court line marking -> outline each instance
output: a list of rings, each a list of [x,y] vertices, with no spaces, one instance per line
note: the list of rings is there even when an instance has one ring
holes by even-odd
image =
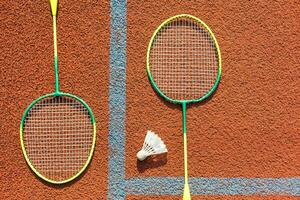
[[[120,0],[111,0],[110,3],[110,67],[109,90],[109,135],[108,133],[109,149],[108,190],[107,199],[125,199],[126,195],[125,190],[125,117],[126,103],[125,105],[126,97],[126,25],[126,1]]]
[[[126,180],[125,177],[125,129],[126,95],[126,32],[127,24],[126,17],[127,4],[126,0],[110,0],[110,71],[109,94],[109,133],[108,137],[109,149],[108,190],[107,198],[122,200],[126,198],[126,194],[151,195],[182,195],[183,177],[133,177]],[[300,178],[209,178],[191,177],[189,180],[191,189],[193,195],[202,195],[206,194],[213,195],[284,195],[300,196]]]
[[[193,195],[261,195],[279,195],[300,196],[300,178],[206,178],[190,177],[189,182],[190,188]],[[182,195],[183,190],[184,178],[182,177],[149,177],[145,178],[131,178],[126,181],[126,193],[130,194],[139,195]]]

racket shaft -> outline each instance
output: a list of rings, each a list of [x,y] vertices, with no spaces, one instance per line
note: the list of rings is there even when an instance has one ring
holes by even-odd
[[[185,179],[185,183],[189,182],[188,181],[188,171],[187,154],[187,145],[186,128],[186,103],[183,103],[182,106],[182,113],[183,117],[182,115],[183,123],[183,131],[184,147],[184,163]]]
[[[59,81],[58,64],[58,58],[57,41],[57,28],[56,21],[56,17],[54,14],[53,19],[53,33],[54,49],[54,60],[55,76],[55,92],[58,94],[60,91],[59,85]]]
[[[186,126],[186,103],[182,103],[182,111],[183,127],[183,131],[184,149],[184,187],[183,200],[191,200],[190,193],[188,182],[188,160],[187,147],[187,143]]]
[[[188,165],[187,161],[188,163],[187,148],[187,140],[186,133],[184,133],[184,170],[185,174],[184,172],[185,176],[184,179],[185,183],[188,183]]]

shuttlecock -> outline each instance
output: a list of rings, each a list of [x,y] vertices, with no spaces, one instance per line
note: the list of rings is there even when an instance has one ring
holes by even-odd
[[[153,155],[164,153],[168,152],[166,146],[162,140],[158,135],[153,132],[148,130],[144,141],[142,149],[137,153],[137,158],[141,161],[145,160],[148,156]]]

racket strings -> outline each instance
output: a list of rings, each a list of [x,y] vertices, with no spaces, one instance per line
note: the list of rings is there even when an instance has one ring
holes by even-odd
[[[61,96],[57,97],[49,97],[42,100],[37,103],[31,108],[26,117],[24,124],[23,137],[24,144],[28,158],[33,166],[44,176],[50,179],[58,181],[65,180],[77,174],[87,161],[93,144],[93,126],[89,112],[83,104],[72,98]]]
[[[209,92],[213,86],[216,80],[218,72],[218,56],[215,44],[210,34],[207,29],[190,19],[179,18],[165,25],[157,34],[151,48],[150,55],[150,70],[153,78],[156,84],[161,91],[170,98],[178,100],[197,99],[203,96]]]

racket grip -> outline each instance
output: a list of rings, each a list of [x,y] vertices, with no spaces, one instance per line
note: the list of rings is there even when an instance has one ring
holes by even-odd
[[[57,14],[58,0],[50,0],[50,4],[51,8],[52,16],[56,16]]]

